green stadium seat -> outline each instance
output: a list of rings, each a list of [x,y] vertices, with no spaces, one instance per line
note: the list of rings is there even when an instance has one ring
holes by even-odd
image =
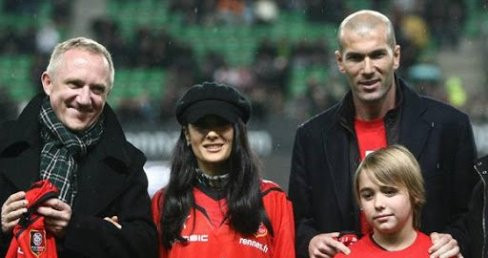
[[[32,62],[32,57],[25,55],[5,55],[0,57],[0,85],[7,87],[8,91],[16,101],[24,101],[30,99],[34,94],[34,90],[31,79],[30,75]]]
[[[326,67],[321,66],[317,66],[303,67],[299,66],[297,67],[293,67],[291,71],[291,75],[289,83],[288,93],[288,97],[295,98],[304,94],[307,88],[307,81],[312,78],[314,78],[320,82],[326,83],[328,79],[328,71]]]
[[[146,95],[150,96],[150,98],[160,98],[164,92],[165,74],[165,70],[157,69],[136,68],[134,69],[121,69],[116,72],[115,87],[110,97],[111,99],[116,100],[122,98],[131,98]]]

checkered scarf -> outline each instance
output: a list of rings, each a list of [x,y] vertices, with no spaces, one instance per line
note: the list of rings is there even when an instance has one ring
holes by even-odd
[[[91,127],[82,133],[76,134],[66,128],[57,118],[51,106],[48,97],[42,103],[40,114],[41,132],[41,137],[43,141],[43,147],[41,153],[40,170],[42,179],[47,179],[61,190],[58,198],[71,205],[72,205],[77,193],[77,161],[85,155],[89,146],[96,144],[99,140],[103,132],[103,119],[101,119]]]

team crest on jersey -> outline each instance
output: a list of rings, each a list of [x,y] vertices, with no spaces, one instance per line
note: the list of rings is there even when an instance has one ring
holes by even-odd
[[[46,235],[44,230],[31,230],[29,231],[30,237],[30,249],[33,254],[37,256],[40,256],[45,250],[46,252]]]
[[[263,223],[261,223],[256,233],[255,232],[255,237],[257,238],[261,237],[265,237],[266,236],[268,232],[267,233],[267,229]]]

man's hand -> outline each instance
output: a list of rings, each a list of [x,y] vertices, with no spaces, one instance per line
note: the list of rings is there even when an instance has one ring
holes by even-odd
[[[18,223],[22,214],[27,212],[27,201],[25,198],[25,192],[21,191],[9,196],[5,202],[2,206],[1,211],[1,220],[2,232],[5,233],[11,232],[12,230]]]
[[[118,217],[117,216],[114,216],[110,217],[106,217],[103,219],[109,222],[119,229],[123,228],[122,227],[120,223],[119,225]]]
[[[45,221],[46,229],[57,237],[63,237],[65,233],[66,228],[68,225],[71,218],[72,212],[71,207],[67,204],[60,200],[55,198],[52,198],[43,203],[37,210],[37,212],[45,217]]]
[[[336,239],[340,233],[338,232],[334,232],[330,233],[321,234],[317,235],[311,239],[308,248],[310,258],[331,258],[338,253],[341,252],[345,254],[350,254],[350,249]]]
[[[463,257],[460,252],[460,249],[456,240],[449,234],[443,234],[434,232],[429,235],[433,244],[429,251],[431,258],[445,258],[454,257],[461,258]]]

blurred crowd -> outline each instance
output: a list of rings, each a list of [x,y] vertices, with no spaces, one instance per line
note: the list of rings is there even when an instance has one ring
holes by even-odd
[[[250,97],[253,104],[253,119],[266,121],[269,115],[282,115],[303,120],[323,110],[337,102],[348,88],[335,67],[334,46],[325,38],[288,41],[281,38],[265,37],[259,40],[250,63],[245,65],[232,65],[220,51],[208,51],[201,57],[196,54],[192,45],[163,27],[156,28],[149,25],[136,26],[132,38],[124,37],[121,26],[114,18],[108,15],[90,21],[91,34],[111,51],[117,69],[163,69],[166,75],[160,85],[165,88],[163,96],[135,96],[117,101],[116,110],[123,123],[139,122],[158,123],[172,120],[174,104],[178,96],[190,86],[203,81],[220,81],[237,87]],[[458,46],[469,14],[466,1],[446,0],[370,0],[366,6],[355,6],[363,1],[319,0],[197,0],[166,0],[170,13],[179,13],[182,17],[183,26],[215,27],[272,26],[283,13],[297,12],[305,16],[308,23],[337,27],[340,20],[356,8],[370,8],[387,13],[396,27],[397,40],[402,50],[400,75],[408,80],[422,93],[453,104],[470,113],[474,119],[488,121],[488,106],[484,100],[488,96],[467,96],[464,101],[459,101],[459,88],[456,81],[447,81],[436,63],[435,52],[442,48],[455,50]],[[0,33],[0,55],[28,54],[33,56],[31,73],[33,87],[40,91],[39,78],[47,63],[48,54],[68,28],[72,2],[67,0],[51,1],[50,21],[19,31],[12,27],[3,27]],[[3,0],[2,11],[10,14],[34,13],[44,1],[26,0]],[[130,0],[108,0],[123,4]],[[484,1],[478,1],[480,8],[486,8]],[[3,98],[2,102],[9,103],[9,98]],[[5,87],[9,82],[1,81]],[[299,74],[302,80],[295,80]]]

